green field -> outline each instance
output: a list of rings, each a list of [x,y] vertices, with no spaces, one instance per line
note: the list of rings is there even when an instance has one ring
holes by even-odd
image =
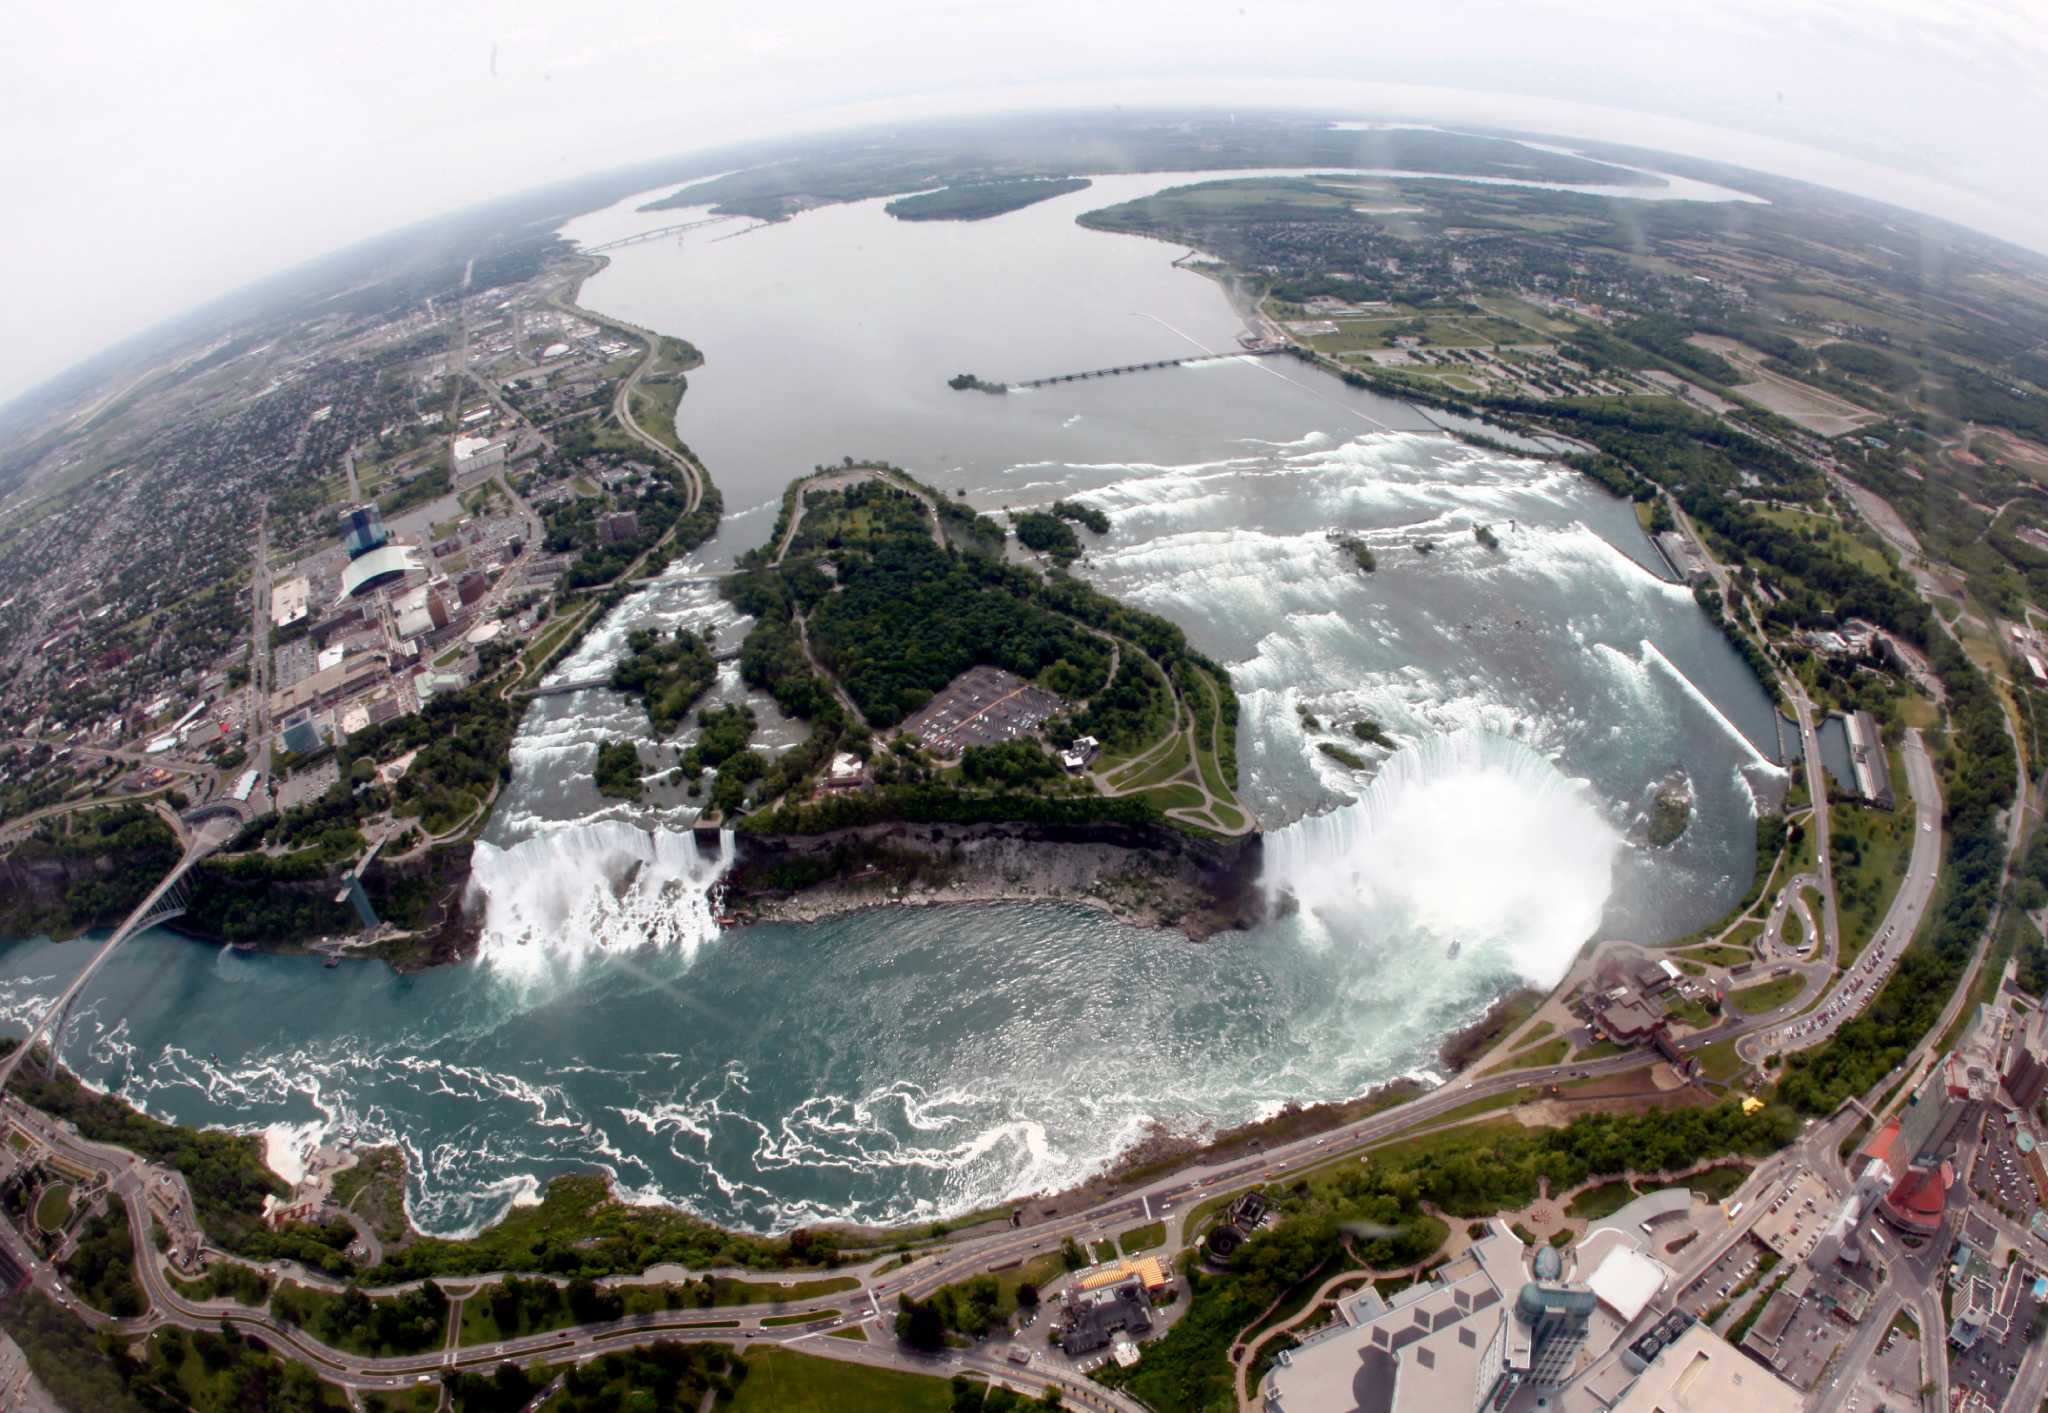
[[[1163,1220],[1127,1230],[1118,1239],[1118,1244],[1125,1255],[1132,1255],[1151,1250],[1163,1245],[1166,1238],[1166,1226]]]
[[[56,1183],[46,1187],[37,1202],[35,1210],[35,1220],[38,1227],[47,1232],[57,1232],[63,1228],[70,1218],[72,1189],[68,1184]]]
[[[1573,1198],[1565,1210],[1568,1216],[1583,1220],[1597,1220],[1611,1215],[1625,1206],[1640,1194],[1627,1182],[1618,1180],[1602,1183],[1586,1189]]]
[[[1773,1010],[1794,998],[1803,987],[1803,979],[1795,973],[1728,992],[1727,1004],[1745,1014],[1759,1014]]]
[[[726,1407],[733,1413],[949,1413],[952,1405],[949,1381],[935,1377],[888,1370],[777,1349],[756,1349],[747,1354],[747,1376],[738,1386],[736,1397]]]
[[[1832,846],[1840,921],[1842,966],[1853,963],[1874,934],[1902,881],[1911,852],[1915,817],[1902,771],[1894,769],[1893,789],[1898,796],[1898,807],[1890,812],[1853,806],[1838,808],[1832,813]]]

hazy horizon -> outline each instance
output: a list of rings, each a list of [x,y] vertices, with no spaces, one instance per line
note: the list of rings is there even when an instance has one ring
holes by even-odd
[[[1540,14],[1492,0],[1371,16],[1318,4],[1140,6],[1116,12],[1055,3],[954,7],[900,0],[884,15],[801,5],[773,15],[729,5],[683,15],[627,1],[572,16],[525,2],[416,12],[391,6],[339,27],[328,11],[133,10],[110,26],[55,12],[18,16],[0,106],[11,135],[0,169],[17,204],[8,253],[37,276],[15,292],[15,337],[0,346],[0,405],[112,345],[224,294],[383,233],[552,182],[746,140],[812,134],[883,120],[1118,105],[1289,108],[1495,127],[1620,142],[1742,165],[1886,201],[2048,253],[2048,194],[2023,182],[2029,137],[2048,130],[2048,24],[2016,3],[1734,3],[1678,18],[1643,14],[1614,0],[1578,0]]]

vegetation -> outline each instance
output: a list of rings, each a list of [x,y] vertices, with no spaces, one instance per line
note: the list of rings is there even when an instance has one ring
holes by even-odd
[[[562,1394],[548,1406],[564,1413],[606,1413],[618,1409],[690,1409],[729,1404],[745,1389],[750,1370],[737,1354],[719,1346],[659,1340],[650,1345],[571,1365],[564,1375]]]
[[[396,1296],[373,1298],[353,1284],[338,1295],[288,1282],[279,1285],[271,1295],[271,1311],[279,1321],[303,1328],[324,1343],[358,1354],[385,1356],[413,1353],[441,1347],[446,1341],[449,1300],[436,1283],[431,1280]]]
[[[1009,391],[1006,383],[987,381],[972,373],[962,372],[948,379],[948,386],[954,390],[970,390],[996,394],[1005,394]]]
[[[121,1318],[140,1315],[148,1304],[133,1271],[133,1240],[125,1203],[109,1199],[106,1209],[87,1222],[61,1269],[82,1301],[103,1313]]]
[[[1033,177],[958,184],[892,201],[883,208],[891,216],[905,220],[980,220],[1010,212],[1044,200],[1086,189],[1091,183],[1084,177],[1056,178]]]
[[[143,1413],[144,1407],[129,1390],[126,1362],[76,1317],[33,1286],[6,1301],[0,1301],[0,1328],[22,1349],[33,1372],[61,1407],[98,1413]]]
[[[651,629],[636,630],[629,635],[627,653],[614,668],[611,684],[614,689],[642,698],[652,726],[659,735],[672,734],[716,678],[716,666],[708,643],[687,628],[681,626],[667,640]]]
[[[1063,499],[1055,502],[1051,508],[1051,513],[1058,518],[1078,523],[1094,534],[1107,534],[1112,525],[1107,514],[1098,508],[1074,501]]]
[[[1368,763],[1365,759],[1347,748],[1338,744],[1329,742],[1317,742],[1317,750],[1326,756],[1349,769],[1356,770],[1364,769]]]
[[[1049,512],[1034,510],[1020,513],[1014,519],[1014,528],[1018,541],[1028,548],[1048,555],[1057,563],[1065,566],[1080,555],[1080,544],[1074,532],[1064,520]]]
[[[1369,574],[1375,572],[1377,567],[1376,558],[1367,544],[1361,539],[1354,537],[1345,537],[1338,540],[1339,546],[1351,557],[1358,568]]]
[[[614,740],[601,743],[596,754],[594,776],[599,793],[612,798],[638,799],[643,792],[642,769],[637,747],[631,740]]]
[[[475,1275],[495,1271],[534,1272],[566,1277],[635,1274],[664,1261],[692,1268],[736,1266],[763,1270],[838,1264],[838,1249],[834,1237],[802,1228],[775,1239],[725,1231],[674,1209],[636,1206],[616,1200],[600,1175],[559,1176],[549,1184],[539,1205],[513,1208],[499,1222],[470,1238],[421,1237],[398,1251],[387,1251],[384,1262],[364,1277],[372,1284],[396,1283],[431,1276]]]
[[[1652,804],[1647,833],[1648,842],[1654,847],[1665,847],[1675,842],[1684,832],[1691,822],[1692,804],[1690,794],[1682,788],[1666,787],[1659,789]]]

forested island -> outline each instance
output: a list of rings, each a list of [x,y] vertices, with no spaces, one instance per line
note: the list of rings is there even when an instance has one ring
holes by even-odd
[[[883,208],[890,216],[904,220],[978,220],[993,217],[1056,197],[1088,188],[1092,183],[1086,178],[1022,178],[955,185],[894,200]]]

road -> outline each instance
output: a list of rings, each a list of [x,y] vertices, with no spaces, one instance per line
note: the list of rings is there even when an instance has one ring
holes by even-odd
[[[1906,873],[1873,937],[1843,977],[1833,1000],[1816,1012],[1757,1036],[1742,1047],[1744,1058],[1755,1062],[1768,1052],[1806,1049],[1822,1043],[1857,1013],[1891,973],[1916,934],[1937,888],[1942,839],[1941,824],[1942,802],[1938,778],[1919,731],[1907,731],[1902,754],[1914,805],[1912,846]]]
[[[272,579],[269,563],[267,513],[267,502],[259,511],[252,581],[252,618],[247,747],[250,767],[256,769],[267,786],[272,780],[272,733],[270,719],[271,673],[270,635]],[[350,456],[350,474],[353,481],[353,452]]]

